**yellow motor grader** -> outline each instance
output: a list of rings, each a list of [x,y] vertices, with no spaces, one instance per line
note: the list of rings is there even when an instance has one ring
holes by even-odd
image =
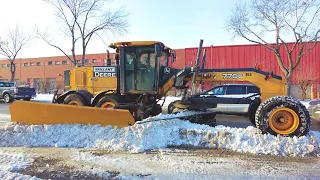
[[[251,122],[264,133],[269,133],[275,135],[279,134],[285,136],[302,136],[308,133],[311,125],[310,115],[304,106],[298,101],[290,97],[285,96],[285,89],[283,78],[272,73],[263,71],[258,68],[220,69],[211,69],[199,68],[203,41],[201,39],[195,66],[182,69],[173,68],[169,66],[176,61],[175,52],[161,42],[155,41],[112,42],[109,47],[113,48],[117,51],[113,59],[114,65],[108,54],[106,66],[82,66],[64,71],[65,92],[54,97],[53,103],[15,101],[10,105],[11,121],[26,124],[91,124],[110,125],[120,127],[130,126],[148,117],[159,115],[162,111],[162,107],[159,103],[172,88],[186,90],[181,100],[172,102],[168,107],[168,113],[173,113],[173,109],[181,109],[187,111],[197,111],[204,118],[214,118],[218,112],[207,111],[222,103],[231,104],[250,104],[249,115]],[[252,83],[260,89],[259,98],[224,98],[212,96],[204,97],[194,94],[187,96],[187,91],[191,84],[193,93],[196,82],[212,82],[215,81],[244,81]]]

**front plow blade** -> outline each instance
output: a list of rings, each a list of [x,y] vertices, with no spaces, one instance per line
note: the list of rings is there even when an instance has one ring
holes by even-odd
[[[131,114],[128,110],[114,110],[91,107],[78,106],[74,106],[62,104],[54,104],[38,102],[14,101],[9,107],[10,112],[11,116],[11,122],[36,125],[45,124],[90,124],[92,125],[99,124],[103,126],[111,125],[112,127],[116,126],[120,128],[132,125],[135,123],[134,119]]]

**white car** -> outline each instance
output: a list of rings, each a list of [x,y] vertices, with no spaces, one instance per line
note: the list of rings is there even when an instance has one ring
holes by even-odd
[[[221,85],[213,88],[209,90],[204,93],[200,94],[200,97],[207,97],[211,96],[229,98],[246,98],[248,97],[253,100],[256,98],[260,98],[260,89],[254,85],[252,84],[228,84],[224,85]],[[227,114],[233,114],[246,115],[250,112],[249,111],[250,104],[217,104],[217,108],[208,109],[211,110],[221,112]]]

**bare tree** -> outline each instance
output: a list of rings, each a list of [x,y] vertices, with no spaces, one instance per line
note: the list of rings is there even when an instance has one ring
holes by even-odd
[[[39,37],[45,41],[49,45],[56,48],[62,52],[75,66],[76,64],[76,45],[78,41],[80,41],[82,50],[82,57],[81,59],[84,63],[87,48],[90,41],[93,37],[95,35],[100,38],[104,35],[108,36],[108,33],[112,33],[112,35],[124,34],[127,30],[128,24],[126,19],[129,13],[125,12],[123,7],[119,10],[114,11],[108,10],[103,9],[110,0],[42,0],[53,6],[56,11],[55,15],[58,20],[63,24],[63,29],[60,29],[67,37],[71,38],[71,51],[72,57],[69,57],[67,52],[62,49],[61,46],[53,44],[47,37],[46,33],[42,34],[38,32]]]
[[[227,24],[227,27],[229,31],[233,32],[234,36],[239,36],[253,43],[259,44],[273,52],[279,65],[285,76],[286,80],[286,94],[290,96],[290,87],[293,71],[297,68],[301,61],[302,57],[315,47],[317,45],[320,33],[320,15],[320,0],[304,0],[300,1],[296,0],[250,0],[250,2],[237,4]],[[281,57],[280,52],[284,49],[287,57]],[[268,38],[275,39],[273,43],[267,41]],[[290,46],[287,40],[291,40],[294,44]],[[269,37],[264,37],[265,34]]]
[[[14,81],[15,77],[16,67],[15,62],[16,58],[20,51],[28,45],[28,42],[30,42],[32,38],[31,36],[27,36],[24,32],[19,29],[19,26],[17,26],[13,29],[9,29],[5,35],[4,37],[0,37],[0,54],[4,56],[10,63],[11,81]]]

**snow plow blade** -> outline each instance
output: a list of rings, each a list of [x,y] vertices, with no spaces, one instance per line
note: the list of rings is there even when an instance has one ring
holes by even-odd
[[[54,124],[88,124],[92,125],[99,124],[103,126],[111,125],[113,127],[117,126],[119,128],[134,125],[135,121],[131,114],[128,110],[113,110],[91,107],[78,106],[74,106],[62,104],[54,104],[39,102],[15,101],[9,106],[11,117],[11,122],[20,123],[31,125]]]

